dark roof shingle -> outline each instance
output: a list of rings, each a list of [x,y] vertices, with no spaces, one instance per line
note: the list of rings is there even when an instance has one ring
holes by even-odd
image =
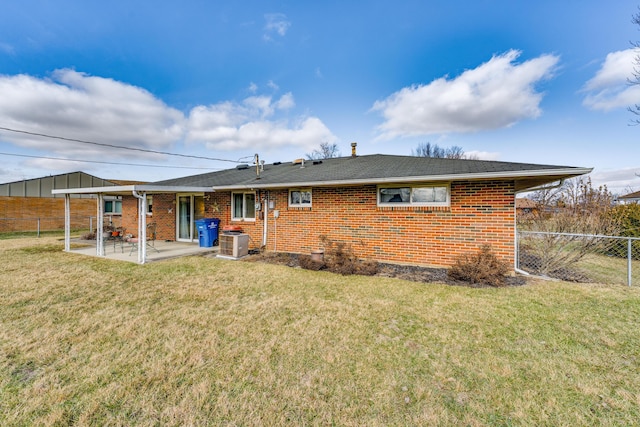
[[[156,182],[153,185],[182,186],[194,186],[220,188],[267,188],[286,187],[298,185],[342,185],[387,182],[397,182],[422,180],[461,179],[480,179],[484,177],[498,176],[507,177],[511,176],[523,178],[528,175],[538,178],[532,186],[556,180],[566,176],[576,176],[590,172],[584,168],[494,161],[450,159],[375,154],[353,157],[343,157],[304,162],[304,166],[290,162],[266,164],[258,179],[255,165],[244,169],[236,168]],[[558,173],[563,176],[557,177]]]

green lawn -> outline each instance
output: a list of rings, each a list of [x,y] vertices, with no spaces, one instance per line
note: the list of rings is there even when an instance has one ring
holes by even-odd
[[[533,281],[524,286],[507,288],[468,288],[371,277],[347,277],[280,266],[196,257],[139,265],[62,253],[63,244],[54,238],[0,240],[0,426],[62,425],[338,425],[342,426],[437,425],[617,426],[637,424],[640,417],[640,287]]]

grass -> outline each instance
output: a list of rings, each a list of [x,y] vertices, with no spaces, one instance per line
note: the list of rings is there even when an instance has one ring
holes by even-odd
[[[560,282],[534,282],[514,288],[468,288],[371,277],[343,276],[272,265],[192,257],[140,265],[63,253],[61,243],[54,238],[0,240],[3,277],[0,286],[0,426],[104,425],[434,425],[532,425],[634,425],[640,416],[640,288],[615,285],[579,285]]]
[[[602,283],[621,284],[628,285],[628,259],[624,257],[609,256],[601,254],[589,254],[576,264],[577,268],[585,273],[591,280]],[[640,286],[640,261],[636,260],[632,260],[631,273],[632,273],[631,280],[632,286]]]
[[[64,238],[64,230],[41,230],[39,236],[37,231],[22,231],[4,232],[0,232],[0,240],[15,239],[20,239],[33,237],[54,237]],[[87,233],[87,229],[72,229],[70,232],[72,236],[79,236],[83,233]]]

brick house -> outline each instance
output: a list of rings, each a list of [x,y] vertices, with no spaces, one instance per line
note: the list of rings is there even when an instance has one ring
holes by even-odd
[[[147,185],[92,190],[104,194],[119,194],[122,198],[122,222],[130,230],[139,229],[144,222],[154,221],[158,240],[199,242],[194,221],[201,218],[219,218],[221,227],[237,225],[250,237],[250,247],[279,252],[308,253],[321,247],[321,236],[350,244],[360,257],[386,262],[449,267],[459,254],[477,251],[482,244],[490,244],[499,257],[513,264],[515,260],[515,194],[549,183],[589,173],[592,169],[572,167],[489,161],[430,158],[388,155],[353,156],[312,161],[300,160],[284,163],[241,165],[231,169],[151,183]],[[146,211],[144,198],[153,196],[153,210],[140,217],[137,212]]]

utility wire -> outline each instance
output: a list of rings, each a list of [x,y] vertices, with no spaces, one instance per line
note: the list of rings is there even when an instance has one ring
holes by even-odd
[[[220,161],[236,163],[241,163],[236,160],[223,159],[200,156],[173,153],[153,150],[121,146],[116,145],[83,140],[71,138],[57,136],[33,132],[9,128],[4,127],[0,127],[0,130],[4,130],[10,132],[25,134],[29,135],[61,140],[81,143],[113,148],[121,149],[165,155],[199,159],[216,161]]]
[[[16,154],[0,152],[0,155],[12,156],[21,157],[42,159],[57,160],[73,162],[78,162],[93,163],[114,165],[129,166],[150,167],[163,168],[186,169],[218,170],[221,170],[217,168],[193,167],[183,166],[152,165],[148,164],[122,163],[116,162],[99,161],[83,160],[78,160],[55,157],[37,156]]]

